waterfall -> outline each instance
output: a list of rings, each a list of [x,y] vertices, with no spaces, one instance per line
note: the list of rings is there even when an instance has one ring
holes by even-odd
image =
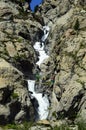
[[[49,111],[48,113],[48,111],[49,103],[47,95],[43,95],[42,93],[36,93],[34,89],[35,85],[35,80],[28,80],[28,88],[31,93],[31,99],[34,99],[38,101],[38,107],[35,107],[37,114],[38,112],[38,117],[36,117],[40,119],[38,120],[42,120],[47,118],[48,116]]]
[[[40,65],[43,61],[45,59],[49,57],[45,52],[44,49],[44,44],[42,42],[42,47],[40,47],[40,42],[36,42],[34,46],[35,50],[37,50],[39,53],[39,60],[36,64],[40,66]]]
[[[37,115],[38,113],[37,118],[40,120],[47,119],[49,112],[49,108],[48,110],[49,106],[49,102],[48,98],[46,94],[45,95],[41,93],[36,93],[35,90],[35,80],[28,80],[28,89],[30,93],[30,97],[33,101],[33,99],[37,101],[38,102],[38,106],[36,105],[35,107],[34,105]],[[44,34],[41,39],[41,42],[36,42],[34,46],[34,49],[39,52],[39,60],[36,64],[40,67],[40,65],[43,61],[45,59],[49,57],[45,52],[44,49],[44,43],[47,38],[48,37],[50,28],[48,26],[44,26],[43,29]],[[42,46],[39,45],[42,44]]]
[[[43,30],[44,34],[41,39],[42,43],[43,41],[44,43],[47,38],[49,34],[50,28],[47,26],[43,26]]]
[[[45,52],[44,49],[44,43],[47,38],[49,34],[50,28],[47,26],[43,26],[43,30],[44,34],[41,39],[41,44],[40,42],[36,42],[34,46],[34,49],[39,52],[39,60],[36,64],[40,66],[40,65],[43,61],[45,59],[49,57]],[[42,44],[42,47],[39,45]]]

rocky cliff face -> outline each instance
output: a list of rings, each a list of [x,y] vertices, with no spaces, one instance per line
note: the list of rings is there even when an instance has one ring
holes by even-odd
[[[60,0],[54,1],[56,0],[45,0],[39,7],[34,14],[26,8],[25,3],[20,2],[20,0],[14,0],[16,1],[8,0],[1,0],[0,3],[0,123],[3,124],[12,121],[21,121],[26,119],[30,120],[33,115],[33,111],[31,103],[29,97],[27,89],[27,84],[24,77],[29,77],[33,73],[32,71],[36,64],[37,58],[37,54],[34,50],[33,46],[35,41],[39,40],[42,34],[42,30],[41,29],[44,24],[47,24],[50,28],[50,33],[48,38],[46,42],[45,49],[50,56],[48,60],[44,61],[42,65],[41,64],[42,77],[41,77],[43,85],[42,87],[43,91],[49,95],[50,105],[50,112],[49,119],[51,120],[63,119],[70,120],[74,121],[82,119],[86,122],[86,62],[86,5],[86,0]],[[50,81],[53,80],[53,82]]]
[[[27,9],[24,5],[26,4],[24,3],[23,3],[19,0],[14,1],[4,0],[0,0],[0,124],[3,124],[14,121],[30,120],[34,115],[33,116],[33,111],[31,103],[29,97],[27,87],[27,83],[24,78],[28,76],[30,78],[32,73],[32,69],[34,68],[36,60],[37,60],[36,53],[33,48],[33,45],[34,43],[37,39],[37,30],[38,32],[40,31],[41,32],[40,28],[41,26],[40,22],[36,22],[38,21],[34,19],[33,13],[31,13],[28,9],[28,13],[27,14]]]
[[[86,68],[86,19],[86,1],[68,1],[70,0],[63,1],[65,0],[59,1],[55,1],[51,0],[51,1],[46,0],[43,5],[44,6],[40,6],[41,13],[43,13],[44,19],[45,21],[51,28],[50,34],[48,38],[46,48],[49,52],[50,56],[50,58],[41,65],[41,69],[43,73],[42,77],[44,81],[49,83],[49,85],[45,84],[44,89],[50,96],[51,107],[50,114],[50,119],[56,118],[57,119],[65,119],[65,118],[73,121],[76,120],[83,119],[85,122],[86,118]],[[50,81],[52,80],[52,74],[54,76],[53,78],[54,80],[53,87]],[[52,116],[54,113],[54,117]],[[50,92],[51,89],[51,94]]]

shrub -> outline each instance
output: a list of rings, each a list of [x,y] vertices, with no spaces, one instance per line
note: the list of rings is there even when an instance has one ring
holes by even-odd
[[[79,30],[79,26],[80,26],[78,18],[77,18],[74,26],[74,30],[77,30],[75,31]]]
[[[34,8],[34,12],[37,12],[38,8],[38,6],[37,4]]]
[[[18,124],[12,123],[13,124],[8,124],[2,128],[4,129],[2,130],[31,130],[32,125],[33,127],[33,122],[23,122],[22,124]]]
[[[78,129],[79,130],[86,130],[86,123],[83,121],[81,121],[77,123]]]
[[[4,130],[10,129],[17,130],[17,125],[13,124],[8,124],[2,128],[4,128]]]

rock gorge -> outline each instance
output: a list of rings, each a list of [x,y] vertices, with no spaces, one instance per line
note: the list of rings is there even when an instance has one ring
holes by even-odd
[[[28,92],[28,88],[27,79],[33,78],[35,67],[37,68],[36,62],[38,61],[38,53],[33,47],[36,41],[40,41],[42,37],[43,33],[42,26],[46,25],[50,27],[50,32],[48,37],[45,43],[45,50],[49,57],[48,59],[44,60],[42,64],[40,65],[40,69],[42,73],[40,80],[41,80],[41,87],[42,88],[38,87],[37,92],[42,92],[48,95],[50,103],[49,113],[48,120],[53,121],[63,120],[67,122],[76,122],[82,120],[86,123],[86,0],[45,0],[39,7],[35,9],[35,12],[30,11],[28,6],[28,11],[25,6],[25,2],[22,0],[0,0],[0,125],[15,122],[32,121],[34,117],[34,109],[32,104],[30,100],[30,96]],[[53,76],[53,85],[51,82]],[[29,3],[32,1],[28,1]]]

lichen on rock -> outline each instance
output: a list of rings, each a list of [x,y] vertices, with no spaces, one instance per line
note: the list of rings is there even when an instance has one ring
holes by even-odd
[[[38,91],[48,95],[50,103],[50,107],[49,109],[50,113],[48,119],[52,121],[62,120],[64,122],[77,122],[81,120],[86,123],[86,63],[86,4],[85,0],[62,0],[58,1],[52,0],[45,0],[37,9],[34,13],[26,9],[24,3],[25,1],[21,2],[20,0],[11,1],[13,0],[1,0],[0,3],[0,111],[0,123],[3,124],[8,123],[13,121],[16,122],[21,122],[26,120],[30,120],[34,117],[34,113],[32,104],[31,104],[27,88],[27,84],[26,79],[29,78],[34,77],[33,72],[34,68],[38,68],[37,67],[36,63],[38,59],[38,52],[35,51],[33,47],[36,41],[40,41],[43,34],[42,26],[46,25],[50,27],[50,32],[48,38],[45,43],[45,47],[44,48],[49,56],[48,60],[44,60],[40,67],[42,73],[41,78],[41,84]],[[53,76],[53,83],[51,82]]]

